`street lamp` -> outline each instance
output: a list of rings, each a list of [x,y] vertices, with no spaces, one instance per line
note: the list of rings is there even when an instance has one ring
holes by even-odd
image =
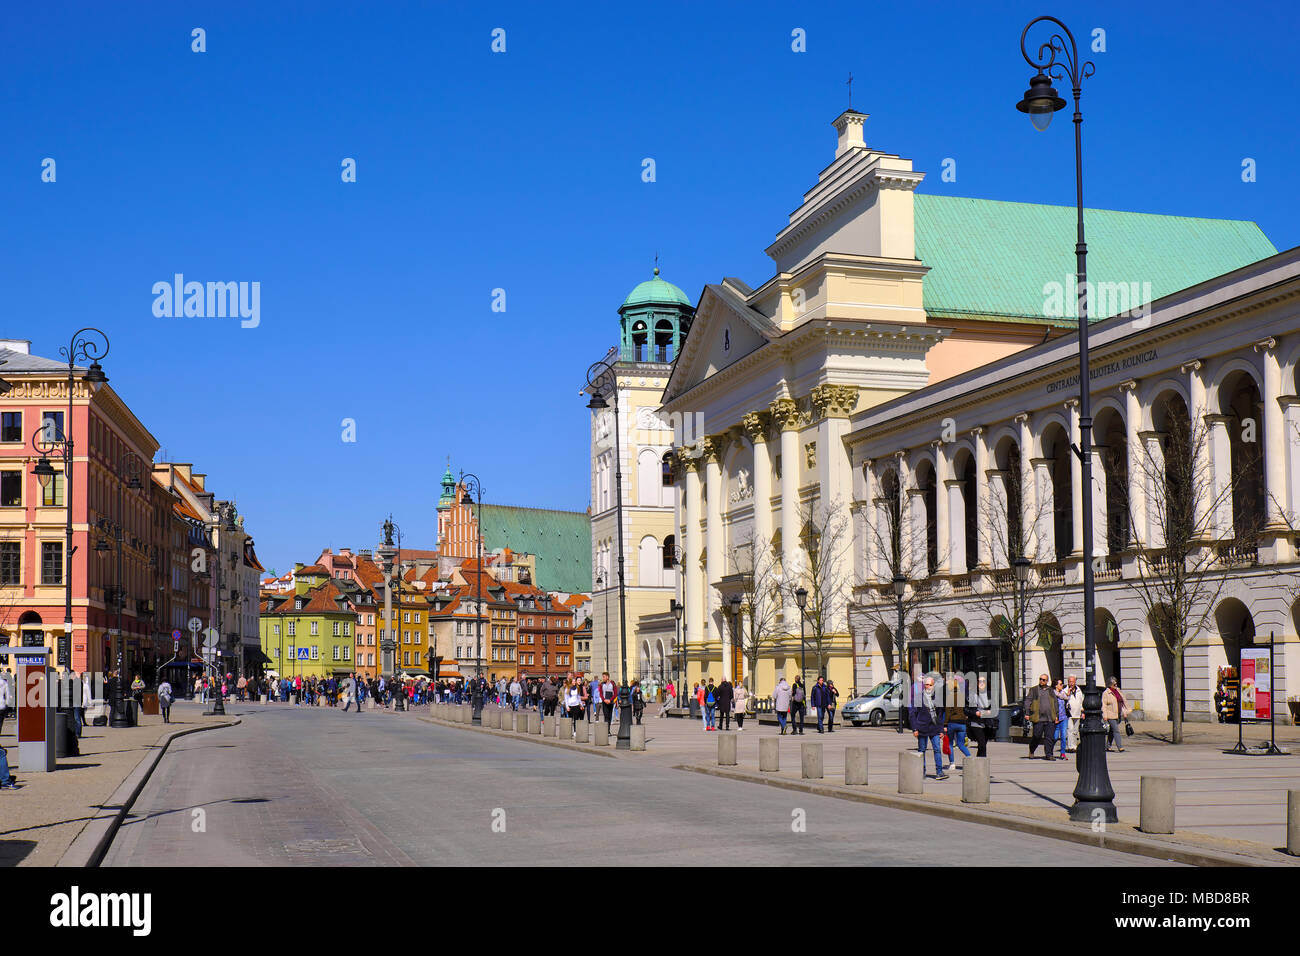
[[[907,584],[907,576],[900,574],[893,575],[892,582],[893,591],[896,599],[897,615],[896,641],[897,647],[897,669],[903,673],[903,681],[907,686],[900,688],[900,710],[897,726],[897,731],[900,735],[903,731],[902,707],[908,704],[911,691],[911,687],[905,662],[904,612],[903,599]]]
[[[677,670],[676,679],[678,694],[677,707],[683,706],[684,696],[685,666],[685,650],[681,638],[681,623],[684,611],[684,605],[678,602],[674,598],[670,598],[670,611],[675,619],[676,643],[678,653],[674,654],[675,663],[680,661],[681,668]]]
[[[1019,679],[1015,682],[1014,693],[1020,695],[1025,685],[1025,676],[1024,672],[1026,668],[1025,653],[1027,641],[1026,634],[1026,591],[1031,565],[1031,561],[1022,554],[1012,560],[1016,580],[1017,596],[1017,643],[1019,647],[1019,660],[1017,664]],[[1009,742],[1011,699],[1008,699],[1000,710],[998,741]],[[1004,732],[1004,722],[1001,715],[1004,711],[1006,715]]]
[[[728,601],[730,611],[734,622],[733,639],[739,644],[743,641],[742,598],[737,594],[733,594]],[[733,685],[739,682],[737,675],[732,674]]]
[[[795,590],[794,594],[800,613],[800,630],[801,682],[806,681],[805,639],[804,635],[805,625],[805,611],[808,595],[808,591],[801,586]]]
[[[477,570],[476,579],[475,634],[476,638],[476,675],[471,687],[472,723],[481,723],[481,713],[483,704],[482,671],[481,663],[482,655],[482,580],[484,574],[482,536],[482,490],[480,481],[476,475],[462,470],[460,474],[460,482],[462,486],[461,504],[468,506],[478,505],[475,513]]]
[[[616,745],[617,749],[630,749],[631,723],[630,689],[628,683],[623,527],[621,457],[619,453],[619,420],[617,382],[614,366],[605,361],[598,361],[587,370],[587,383],[592,396],[587,406],[590,410],[597,411],[610,407],[604,393],[613,396],[613,405],[616,490],[616,533],[618,544],[618,575],[620,618],[621,678],[619,683],[620,723]]]
[[[31,443],[41,456],[33,471],[43,491],[48,489],[56,474],[49,459],[50,454],[57,454],[63,460],[65,523],[65,537],[63,577],[65,596],[64,634],[68,642],[68,653],[66,661],[55,661],[71,667],[73,642],[72,599],[72,557],[75,550],[73,544],[72,503],[74,471],[74,448],[72,436],[74,380],[77,359],[89,359],[91,363],[81,377],[88,387],[101,385],[109,381],[98,361],[109,352],[109,339],[100,329],[85,326],[75,332],[67,347],[60,347],[60,355],[67,359],[67,412],[62,428],[57,427],[53,419],[45,419]],[[8,392],[13,387],[7,382],[0,381],[0,394]],[[90,661],[89,644],[87,640],[87,667]]]
[[[1084,625],[1086,668],[1084,710],[1078,759],[1079,776],[1074,792],[1075,802],[1069,812],[1070,820],[1095,822],[1095,811],[1102,810],[1108,823],[1119,821],[1106,763],[1105,729],[1101,719],[1101,693],[1095,679],[1095,598],[1093,561],[1092,462],[1086,250],[1083,210],[1081,142],[1082,115],[1079,106],[1082,81],[1095,73],[1093,62],[1080,62],[1075,37],[1061,20],[1043,15],[1030,21],[1023,30],[1020,45],[1024,60],[1037,71],[1017,109],[1028,114],[1036,130],[1046,130],[1054,113],[1067,105],[1051,85],[1050,79],[1070,79],[1074,104],[1077,233],[1076,248],[1078,303],[1080,441],[1076,453],[1080,459],[1083,554]],[[1065,36],[1056,32],[1031,55],[1025,43],[1028,31],[1041,21],[1058,26]]]

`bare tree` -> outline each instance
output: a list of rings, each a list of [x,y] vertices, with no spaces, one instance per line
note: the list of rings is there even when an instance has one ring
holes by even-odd
[[[803,614],[808,633],[807,642],[815,657],[815,670],[823,675],[834,635],[847,632],[847,609],[851,586],[851,573],[848,569],[851,543],[851,528],[845,509],[837,502],[819,506],[810,501],[800,506],[801,543],[799,568],[784,570],[788,593],[792,594],[800,588],[807,590],[806,606]]]
[[[1010,647],[1011,655],[1010,700],[1016,700],[1025,691],[1024,656],[1031,644],[1036,643],[1046,651],[1060,635],[1045,628],[1042,622],[1049,617],[1057,619],[1077,609],[1078,604],[1068,601],[1063,575],[1044,569],[1036,571],[1031,567],[1022,588],[1014,569],[1014,562],[1033,554],[1037,529],[1054,520],[1056,508],[1050,506],[1046,495],[1035,494],[1029,507],[1025,507],[1023,489],[1026,475],[1009,472],[1005,495],[991,495],[979,504],[978,539],[995,564],[983,589],[972,593],[967,599],[992,624],[994,637]],[[1038,554],[1038,561],[1042,563],[1044,557],[1056,557]]]
[[[907,671],[906,638],[907,628],[932,616],[928,612],[933,596],[928,588],[915,586],[931,576],[931,571],[927,541],[920,541],[902,506],[902,498],[896,482],[884,489],[883,500],[884,506],[878,513],[881,519],[870,523],[870,534],[867,554],[880,557],[887,583],[873,586],[871,600],[855,605],[855,609],[875,634],[883,631],[891,634],[895,673]],[[899,620],[899,602],[892,583],[899,577],[914,585],[905,589],[902,601],[902,624]]]
[[[730,561],[734,571],[740,576],[744,595],[741,621],[748,617],[748,627],[740,625],[740,645],[747,664],[746,673],[752,678],[757,672],[758,660],[765,650],[779,646],[785,642],[784,629],[778,627],[777,623],[783,602],[779,556],[769,539],[752,536],[730,554]]]
[[[1203,416],[1170,406],[1159,442],[1146,441],[1136,456],[1135,478],[1122,490],[1137,555],[1137,575],[1123,578],[1123,583],[1139,597],[1159,647],[1168,654],[1172,743],[1182,743],[1183,661],[1187,646],[1209,621],[1228,578],[1224,571],[1258,542],[1258,524],[1240,512],[1235,518],[1231,543],[1215,547],[1220,538],[1219,515],[1232,510],[1234,490],[1239,490],[1250,469],[1224,469],[1223,484],[1218,488],[1209,459],[1209,439]],[[1135,507],[1131,490],[1135,484],[1144,489],[1145,509]]]

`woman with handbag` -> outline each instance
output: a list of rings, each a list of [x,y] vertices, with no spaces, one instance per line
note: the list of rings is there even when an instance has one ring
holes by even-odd
[[[1131,710],[1127,705],[1115,677],[1110,677],[1109,685],[1102,696],[1102,718],[1107,726],[1107,751],[1109,752],[1113,743],[1119,753],[1124,751],[1119,724],[1122,718],[1126,723]]]
[[[733,689],[732,707],[738,730],[743,730],[743,722],[746,715],[749,698],[749,693],[742,682],[738,682]]]
[[[996,713],[993,709],[987,686],[987,678],[981,674],[977,679],[977,688],[973,693],[969,693],[965,709],[970,737],[977,746],[976,757],[987,757],[987,745],[990,734],[996,734]]]

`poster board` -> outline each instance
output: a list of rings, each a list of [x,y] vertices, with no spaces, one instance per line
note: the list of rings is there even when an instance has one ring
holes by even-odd
[[[1272,649],[1268,647],[1241,648],[1240,689],[1240,716],[1242,720],[1266,721],[1271,719],[1271,702]]]

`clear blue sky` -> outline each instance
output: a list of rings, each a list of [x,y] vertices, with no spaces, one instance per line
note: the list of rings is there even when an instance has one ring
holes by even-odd
[[[282,569],[328,545],[371,546],[390,510],[413,546],[433,546],[437,484],[446,460],[478,473],[492,502],[583,510],[588,505],[587,414],[577,394],[587,365],[615,341],[618,304],[659,257],[664,276],[696,298],[704,284],[732,274],[756,285],[772,274],[763,250],[834,152],[830,121],[846,106],[846,74],[854,73],[853,106],[868,113],[867,143],[914,159],[929,192],[1062,204],[1073,202],[1072,140],[1067,119],[1038,135],[1013,107],[1030,78],[1017,46],[1023,24],[1043,11],[1065,18],[1082,40],[1104,28],[1107,48],[1085,90],[1085,197],[1090,206],[1257,221],[1280,250],[1300,243],[1293,35],[1299,18],[1292,3],[1207,3],[953,3],[913,8],[854,3],[617,4],[223,3],[156,2],[6,5],[0,15],[0,281],[6,308],[0,335],[33,339],[35,352],[52,357],[78,326],[100,325],[113,340],[105,371],[173,460],[194,461],[219,495],[237,497],[266,564]],[[261,326],[243,330],[237,319],[155,318],[151,286],[179,272],[194,280],[261,282]],[[357,160],[358,182],[340,182],[343,157]],[[1258,182],[1241,182],[1242,158],[1257,160]],[[206,29],[207,53],[191,53],[192,28]],[[57,160],[57,182],[40,182],[43,158]],[[491,30],[506,29],[506,53],[491,53]],[[657,182],[641,182],[642,158],[656,159]],[[957,160],[957,182],[939,181],[945,157]],[[357,420],[356,444],[341,441],[343,418]],[[491,312],[492,289],[506,289],[506,313]],[[806,30],[807,53],[791,52],[793,29]]]

